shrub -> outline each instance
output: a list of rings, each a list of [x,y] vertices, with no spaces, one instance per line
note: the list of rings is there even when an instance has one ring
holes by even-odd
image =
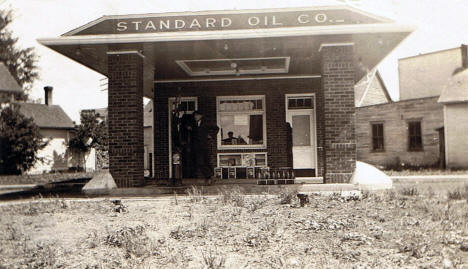
[[[44,161],[36,155],[37,153],[46,146],[48,142],[44,140],[40,133],[39,128],[33,121],[33,119],[26,117],[20,113],[19,109],[16,105],[12,105],[0,111],[0,174],[14,174],[18,175],[32,167],[37,161]]]

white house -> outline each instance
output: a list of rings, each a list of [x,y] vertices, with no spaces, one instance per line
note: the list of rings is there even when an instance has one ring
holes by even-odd
[[[86,154],[82,153],[74,152],[69,151],[67,146],[68,142],[72,136],[75,129],[75,124],[59,105],[53,105],[52,98],[53,87],[44,87],[45,93],[45,104],[25,103],[15,103],[20,107],[20,112],[25,116],[33,119],[35,124],[40,128],[40,134],[49,141],[47,146],[38,153],[39,157],[43,158],[43,162],[38,162],[26,173],[30,174],[35,174],[49,172],[66,171],[73,167],[81,167],[87,170],[95,170],[95,154],[94,150]]]
[[[464,68],[465,70],[455,73],[443,89],[438,102],[444,104],[444,124],[445,144],[446,166],[450,168],[468,168],[468,141],[467,137],[468,131],[468,68],[468,62]]]

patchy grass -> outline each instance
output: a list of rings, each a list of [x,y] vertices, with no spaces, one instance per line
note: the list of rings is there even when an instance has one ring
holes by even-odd
[[[441,268],[450,265],[457,269],[468,265],[468,203],[466,199],[467,185],[444,189],[419,185],[415,186],[402,186],[394,190],[382,192],[365,192],[362,196],[344,197],[339,194],[327,196],[308,195],[308,203],[302,203],[296,194],[285,189],[278,195],[244,196],[239,188],[225,189],[216,197],[204,198],[202,189],[192,188],[188,197],[176,196],[158,200],[95,200],[87,202],[56,199],[38,199],[22,203],[0,204],[0,268],[207,268]]]

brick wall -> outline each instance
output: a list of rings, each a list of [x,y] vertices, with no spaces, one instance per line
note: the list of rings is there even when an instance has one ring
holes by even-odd
[[[325,154],[323,154],[325,166],[325,183],[345,183],[349,181],[355,169],[356,153],[355,121],[354,76],[353,51],[353,46],[336,46],[334,47],[323,47],[321,53],[322,84],[324,103],[324,111],[322,119],[324,126],[324,148]]]
[[[108,54],[108,76],[109,80],[108,93],[108,100],[109,148],[109,169],[116,183],[120,187],[129,187],[138,186],[144,183],[143,174],[144,165],[143,124],[143,58],[137,54]]]
[[[280,79],[274,80],[215,81],[209,82],[155,84],[154,115],[155,133],[154,137],[155,153],[155,178],[168,178],[169,172],[168,116],[168,97],[183,96],[193,96],[198,97],[198,107],[205,115],[205,119],[213,124],[216,124],[216,96],[241,95],[265,95],[266,101],[267,149],[247,150],[258,152],[268,152],[268,166],[273,167],[283,167],[288,166],[287,145],[287,136],[285,106],[285,94],[296,93],[316,93],[317,133],[317,145],[319,149],[323,148],[323,125],[319,119],[323,109],[320,87],[320,79]],[[216,154],[223,152],[240,152],[244,150],[217,150],[216,141],[213,141],[211,147],[211,161],[214,168],[216,164]],[[318,149],[318,166],[317,173],[321,176],[323,172],[323,151]]]
[[[443,126],[443,106],[437,103],[438,97],[416,99],[386,104],[357,108],[357,118],[356,133],[358,144],[358,160],[376,165],[391,166],[400,163],[422,166],[436,164],[439,160],[439,138],[436,129]],[[423,151],[412,152],[408,151],[408,128],[407,121],[413,119],[421,119]],[[372,152],[371,122],[382,122],[384,125],[384,152]]]

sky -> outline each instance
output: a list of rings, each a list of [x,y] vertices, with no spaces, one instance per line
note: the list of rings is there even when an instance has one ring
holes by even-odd
[[[36,39],[46,37],[55,37],[105,15],[192,11],[207,10],[276,8],[287,7],[317,6],[340,2],[393,19],[399,22],[415,26],[416,30],[379,64],[379,69],[393,99],[398,101],[398,70],[397,59],[439,50],[457,47],[468,42],[468,0],[299,0],[233,0],[229,1],[211,0],[180,0],[174,1],[158,0],[0,0],[0,9],[11,8],[14,12],[14,21],[10,28],[19,39],[19,46],[24,47],[34,47],[39,57],[38,63],[40,78],[36,80],[30,93],[33,99],[43,98],[43,86],[50,85],[54,87],[54,103],[59,104],[74,121],[79,121],[79,111],[82,109],[107,107],[107,94],[105,77],[39,44]]]

